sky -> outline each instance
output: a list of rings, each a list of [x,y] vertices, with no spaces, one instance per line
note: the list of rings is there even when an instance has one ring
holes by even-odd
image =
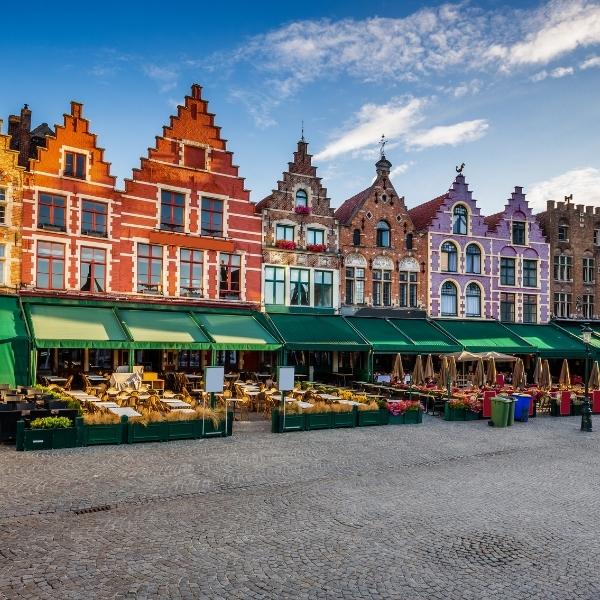
[[[71,99],[81,102],[115,175],[127,178],[195,82],[200,84],[255,203],[272,191],[292,157],[304,122],[304,135],[334,207],[372,183],[381,135],[387,136],[386,155],[393,165],[392,181],[409,208],[444,193],[451,185],[456,167],[464,161],[466,177],[484,215],[500,211],[516,185],[523,186],[535,210],[544,209],[547,198],[559,200],[572,193],[575,203],[600,205],[600,1],[580,0],[541,2],[428,2],[380,0],[306,0],[301,3],[263,2],[112,2],[73,4],[30,1],[25,9],[14,2],[3,8],[3,21],[28,25],[3,27],[0,69],[3,79],[0,114],[5,120],[28,102],[35,122],[60,123]]]

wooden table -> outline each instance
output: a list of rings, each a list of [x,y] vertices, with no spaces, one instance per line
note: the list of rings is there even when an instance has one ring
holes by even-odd
[[[66,383],[67,382],[67,378],[55,376],[46,377],[50,384],[62,385]]]

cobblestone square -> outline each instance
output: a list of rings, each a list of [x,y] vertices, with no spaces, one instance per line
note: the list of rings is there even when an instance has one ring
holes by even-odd
[[[600,492],[600,453],[597,434],[580,434],[578,419],[541,417],[508,429],[490,429],[486,421],[453,423],[426,416],[423,425],[377,427],[272,435],[263,423],[237,423],[232,438],[21,453],[10,447],[0,447],[0,598],[53,599],[155,598],[424,599],[476,599],[597,600],[600,596]]]

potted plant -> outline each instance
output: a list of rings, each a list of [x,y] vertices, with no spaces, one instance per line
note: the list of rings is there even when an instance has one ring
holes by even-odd
[[[77,429],[71,419],[67,417],[48,416],[31,420],[28,428],[23,420],[17,422],[17,450],[27,450],[50,449],[68,448],[77,446],[78,442]]]

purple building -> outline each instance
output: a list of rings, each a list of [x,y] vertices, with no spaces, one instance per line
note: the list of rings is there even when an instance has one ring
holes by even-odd
[[[417,244],[426,260],[424,266],[427,276],[427,294],[425,301],[429,315],[433,317],[488,319],[498,319],[508,322],[546,322],[548,318],[548,266],[549,248],[520,188],[516,188],[503,211],[487,218],[483,217],[463,175],[459,174],[447,193],[410,210],[409,214],[415,226]]]

